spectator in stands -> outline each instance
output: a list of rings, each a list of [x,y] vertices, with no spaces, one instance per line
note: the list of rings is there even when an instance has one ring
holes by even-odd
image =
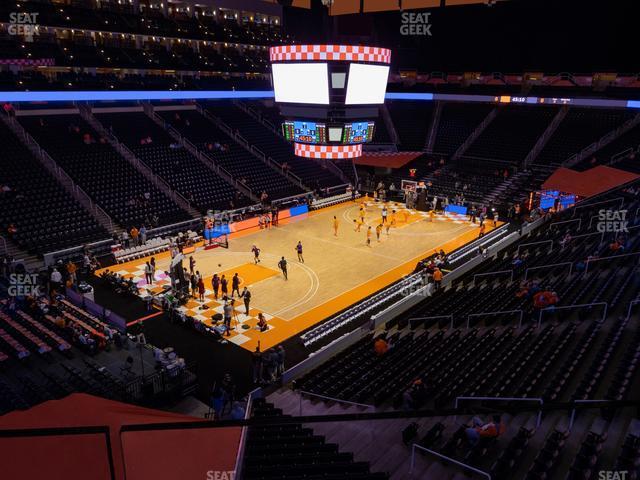
[[[140,245],[144,245],[146,244],[147,236],[147,230],[144,224],[140,227],[139,234]]]
[[[126,230],[123,230],[122,234],[121,232],[121,242],[123,247],[125,248],[129,248],[129,235]]]
[[[414,380],[410,388],[406,390],[403,394],[403,409],[417,409],[423,404],[426,399],[426,393],[427,395],[426,386],[422,380],[419,378]]]
[[[70,259],[66,266],[66,269],[70,280],[72,284],[76,284],[77,282],[77,278],[76,274],[77,268],[75,264]]]
[[[262,354],[260,350],[260,346],[258,344],[252,354],[253,383],[257,384],[262,381],[263,373],[263,367]]]
[[[272,349],[268,349],[262,356],[263,368],[263,381],[268,384],[275,381],[275,373],[277,358],[276,353]]]
[[[478,417],[473,417],[471,426],[466,429],[465,432],[469,445],[473,447],[479,443],[482,438],[496,438],[503,434],[506,429],[504,424],[502,423],[499,415],[495,415],[490,422],[485,423]]]
[[[134,226],[133,226],[130,231],[130,234],[133,246],[137,246],[139,245],[138,241],[139,237],[139,230]]]
[[[374,343],[374,350],[375,352],[378,357],[383,356],[388,350],[388,346],[387,342],[384,338],[380,337]]]
[[[615,254],[624,251],[624,247],[623,243],[620,238],[616,238],[609,246],[611,253]]]
[[[11,222],[7,228],[7,232],[10,238],[14,236],[18,231],[18,230],[15,224]]]
[[[62,275],[58,270],[58,269],[54,267],[50,276],[50,291],[53,297],[54,292],[58,292],[61,290],[62,282]]]
[[[285,363],[286,353],[284,348],[281,344],[277,350],[277,375],[279,376],[283,374],[285,370]]]
[[[571,240],[572,238],[570,232],[567,232],[563,238],[560,241],[561,248],[564,249]]]
[[[438,290],[440,288],[443,277],[443,273],[440,269],[436,267],[433,271],[434,290]]]

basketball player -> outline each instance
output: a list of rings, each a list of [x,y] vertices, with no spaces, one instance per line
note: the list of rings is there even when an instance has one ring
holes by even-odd
[[[366,231],[366,244],[369,248],[371,246],[370,243],[371,243],[372,227],[370,226],[369,225]]]
[[[366,213],[366,209],[364,205],[362,205],[360,206],[359,215],[360,219],[363,224],[364,224]]]
[[[217,301],[218,297],[218,294],[220,286],[220,278],[219,278],[217,273],[213,275],[212,280],[212,286],[214,294],[214,297]]]
[[[254,264],[260,263],[260,259],[259,257],[260,253],[260,249],[255,245],[253,245],[251,251],[253,252],[254,256]]]
[[[297,252],[298,260],[299,262],[304,263],[303,252],[303,247],[301,241],[299,241],[295,248],[296,252]]]
[[[240,296],[239,286],[240,282],[240,281],[237,271],[232,278],[232,299],[237,291],[238,296]]]
[[[288,280],[287,267],[287,263],[284,257],[283,255],[278,263],[278,266],[283,273],[285,280]]]
[[[387,222],[388,211],[386,205],[384,205],[382,211],[382,224],[388,223]]]
[[[429,212],[430,223],[431,222],[433,223],[435,219],[435,212],[432,208]]]
[[[384,225],[380,224],[376,226],[376,233],[377,241],[380,242],[380,235]]]
[[[223,299],[227,299],[228,289],[228,282],[224,274],[223,274],[220,280],[221,292]]]
[[[354,219],[353,221],[355,225],[355,232],[360,232],[363,224],[363,222],[360,218],[358,219]]]
[[[334,236],[337,237],[338,235],[337,236],[339,226],[339,222],[336,216],[334,216],[333,219],[333,224]]]

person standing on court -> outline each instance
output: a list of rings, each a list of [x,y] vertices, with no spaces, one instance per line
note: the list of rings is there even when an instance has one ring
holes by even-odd
[[[245,313],[248,317],[250,308],[251,293],[246,286],[243,289],[242,293],[240,296],[243,298],[245,307]]]
[[[218,294],[220,286],[220,279],[217,274],[213,274],[212,281],[212,288],[214,293],[214,297],[217,301],[218,297]]]
[[[253,245],[252,250],[252,251],[254,254],[254,264],[256,264],[260,262],[260,258],[259,257],[260,253],[260,249],[255,245]]]
[[[220,281],[221,291],[221,292],[223,299],[226,297],[227,297],[228,291],[228,282],[224,274],[223,274]]]
[[[224,320],[225,334],[230,337],[230,331],[231,321],[233,313],[233,301],[226,301],[223,310],[223,318]]]
[[[296,247],[296,250],[299,262],[304,263],[303,252],[303,247],[301,241],[299,241]]]
[[[283,255],[280,261],[279,260],[278,266],[283,273],[285,280],[288,280],[287,267],[287,261],[286,261],[284,256]]]
[[[144,269],[145,275],[145,279],[147,284],[150,285],[153,283],[153,270],[151,265],[148,261],[145,264],[145,271]]]
[[[237,272],[236,272],[232,278],[232,298],[237,291],[238,296],[240,296],[239,286],[240,282],[240,279]]]

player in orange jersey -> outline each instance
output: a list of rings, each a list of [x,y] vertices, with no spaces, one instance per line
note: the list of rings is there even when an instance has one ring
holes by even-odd
[[[378,224],[376,227],[376,233],[377,241],[380,242],[380,235],[382,231],[383,227],[383,225],[382,224]]]
[[[369,248],[370,247],[372,232],[372,227],[370,226],[368,226],[366,233],[366,244]]]
[[[339,222],[336,216],[334,216],[333,219],[333,224],[334,236],[338,237],[337,233],[338,235]]]

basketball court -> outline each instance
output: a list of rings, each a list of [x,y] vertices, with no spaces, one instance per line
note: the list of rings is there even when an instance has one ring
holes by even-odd
[[[373,293],[413,271],[418,261],[440,249],[449,252],[477,238],[479,226],[460,216],[439,214],[432,218],[428,213],[408,210],[401,204],[387,203],[389,214],[396,209],[397,226],[390,228],[389,234],[383,229],[378,242],[374,229],[381,221],[382,204],[367,203],[365,222],[360,232],[356,232],[354,221],[359,215],[360,202],[337,205],[281,221],[279,226],[261,230],[256,228],[229,236],[229,248],[205,249],[199,246],[193,254],[197,269],[203,276],[206,288],[204,304],[193,299],[178,309],[211,327],[211,317],[222,312],[222,300],[215,300],[211,287],[213,273],[227,277],[231,294],[231,278],[237,272],[241,280],[240,291],[246,285],[252,293],[249,315],[245,315],[245,307],[241,299],[236,299],[236,312],[229,341],[250,350],[254,350],[259,341],[263,350],[278,344]],[[169,267],[170,257],[168,251],[156,256],[157,270],[154,285],[147,285],[144,279],[145,258],[110,267],[119,274],[134,278],[143,296],[162,292],[162,286],[170,283],[164,272]],[[262,333],[256,328],[258,312],[264,313],[270,329]],[[288,261],[288,281],[277,266],[282,255]],[[304,263],[298,261],[295,246],[302,241]],[[261,249],[260,263],[254,265],[253,244]],[[366,245],[366,226],[372,226],[371,246]],[[334,236],[333,216],[339,220],[338,236]],[[493,227],[493,222],[485,223],[488,233]],[[188,254],[183,264],[188,267]]]

